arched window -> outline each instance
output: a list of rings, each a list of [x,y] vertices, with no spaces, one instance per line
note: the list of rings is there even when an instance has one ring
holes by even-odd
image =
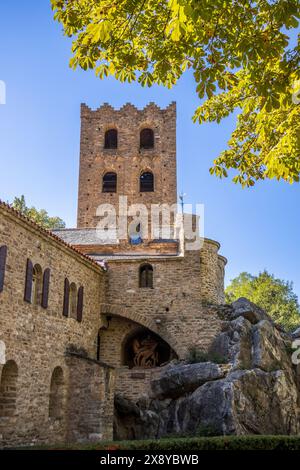
[[[118,133],[116,129],[110,129],[105,132],[105,139],[104,148],[107,149],[117,149],[118,145]]]
[[[65,397],[64,390],[64,382],[63,371],[61,367],[56,367],[52,374],[50,386],[49,405],[49,417],[52,418],[59,419],[63,418],[64,412],[64,401]]]
[[[103,177],[103,181],[102,192],[109,193],[116,193],[117,191],[117,174],[113,172],[107,172]]]
[[[148,128],[145,128],[141,130],[140,135],[140,148],[143,149],[153,149],[154,147],[154,133],[152,129]]]
[[[10,360],[3,367],[1,376],[0,389],[0,417],[9,417],[15,414],[16,407],[17,387],[18,369],[17,365],[14,361]]]
[[[72,283],[70,284],[69,293],[70,302],[69,307],[69,316],[72,318],[77,319],[77,287],[75,283]]]
[[[142,288],[153,288],[153,267],[149,264],[145,264],[141,266],[139,272],[139,286]]]
[[[154,190],[154,176],[152,172],[143,172],[140,177],[140,192],[153,192]]]
[[[33,268],[32,275],[32,290],[31,303],[34,305],[41,305],[42,295],[43,276],[43,272],[41,267],[39,264],[35,264]]]
[[[30,259],[27,259],[26,275],[25,286],[24,299],[25,301],[34,305],[41,305],[45,310],[48,306],[48,302],[50,281],[50,269],[48,268],[43,271],[40,265],[38,264],[33,265]]]

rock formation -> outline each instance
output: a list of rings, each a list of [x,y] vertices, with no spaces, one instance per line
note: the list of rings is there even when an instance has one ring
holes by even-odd
[[[272,321],[264,311],[246,299],[240,299],[230,305],[217,307],[217,313],[223,321],[222,331],[216,338],[211,347],[208,357],[222,357],[224,364],[220,365],[210,361],[193,364],[181,363],[177,364],[173,363],[164,368],[160,376],[151,383],[151,392],[134,404],[122,397],[116,397],[115,437],[120,439],[129,438],[157,438],[169,435],[222,434],[298,434],[300,429],[298,411],[299,398],[297,372],[291,361],[291,345],[294,336],[287,333]]]

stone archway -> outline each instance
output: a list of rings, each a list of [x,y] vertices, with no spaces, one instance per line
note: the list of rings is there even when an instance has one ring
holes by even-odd
[[[179,358],[184,356],[185,352],[186,352],[184,347],[178,339],[169,331],[161,328],[154,322],[152,318],[147,317],[139,313],[134,312],[129,308],[122,304],[101,304],[101,314],[104,318],[106,316],[117,317],[132,321],[138,325],[147,329],[156,334],[168,344]]]

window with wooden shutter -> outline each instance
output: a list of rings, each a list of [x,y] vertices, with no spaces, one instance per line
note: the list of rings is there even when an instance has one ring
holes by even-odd
[[[49,308],[48,307],[49,288],[50,282],[50,269],[48,268],[46,269],[45,270],[43,276],[43,282],[42,299],[41,306],[45,309]]]
[[[6,266],[7,250],[7,246],[1,246],[0,249],[0,292],[2,292],[4,288],[5,272]]]
[[[80,322],[82,321],[83,311],[83,305],[84,289],[82,285],[80,288],[79,286],[78,293],[77,310],[77,321]]]
[[[24,300],[29,303],[31,303],[32,294],[32,290],[33,270],[33,265],[30,259],[27,259],[26,275],[25,284]]]
[[[65,279],[64,286],[64,293],[63,310],[63,315],[66,317],[68,317],[69,311],[69,294],[70,286],[69,281],[66,277]]]
[[[43,272],[42,267],[38,264],[33,265],[32,282],[31,302],[33,305],[40,306],[42,302],[42,298],[43,278]]]
[[[76,284],[73,281],[70,285],[69,290],[69,316],[74,319],[76,320],[77,318],[77,310],[78,296],[78,292]]]

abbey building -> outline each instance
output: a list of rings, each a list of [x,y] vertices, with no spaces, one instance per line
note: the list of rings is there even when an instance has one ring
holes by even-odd
[[[81,106],[81,142],[77,228],[46,231],[5,204],[0,205],[0,447],[41,443],[74,442],[114,438],[114,398],[116,394],[135,400],[147,392],[150,382],[171,360],[184,359],[190,346],[206,351],[222,327],[213,307],[224,302],[224,268],[227,260],[219,254],[220,243],[209,239],[197,239],[198,217],[185,216],[177,209],[176,156],[176,106],[173,102],[164,110],[151,103],[141,111],[129,103],[117,111],[107,104],[94,111],[85,105]],[[185,219],[190,220],[196,239],[187,241]],[[170,207],[170,215],[163,217]]]

